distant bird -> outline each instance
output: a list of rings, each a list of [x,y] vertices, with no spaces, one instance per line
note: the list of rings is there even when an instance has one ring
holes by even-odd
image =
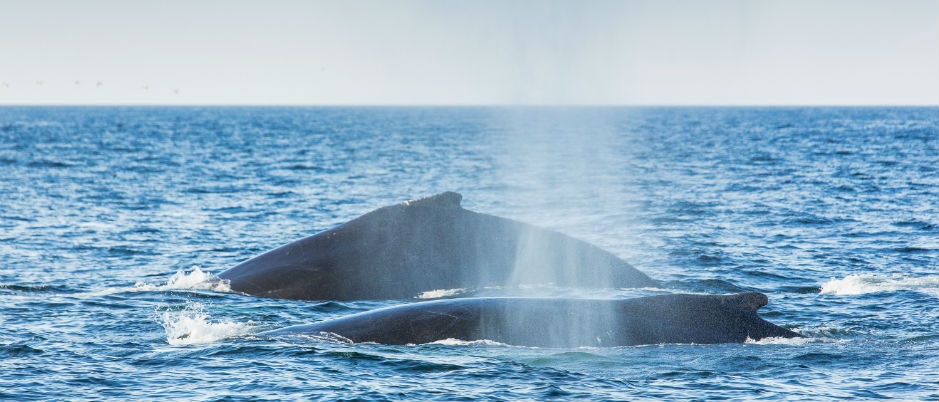
[[[173,92],[174,95],[178,95],[179,93],[179,89],[177,88],[178,89],[174,89]]]
[[[46,83],[45,82],[41,80],[37,80],[36,83],[37,86],[42,86]]]
[[[75,80],[74,83],[74,85],[78,86],[80,85],[80,81],[79,80]]]
[[[150,88],[149,85],[145,85],[141,88],[144,89],[142,90],[149,91]]]
[[[101,81],[97,81],[96,86],[97,87],[101,87],[103,86],[103,82]]]

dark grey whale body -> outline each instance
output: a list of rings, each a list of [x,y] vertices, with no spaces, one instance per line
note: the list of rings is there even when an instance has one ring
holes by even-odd
[[[519,222],[463,209],[460,205],[461,194],[446,192],[430,197],[381,208],[334,228],[277,248],[246,261],[220,274],[220,278],[230,281],[231,290],[258,296],[290,299],[319,300],[404,299],[432,290],[528,284],[551,284],[564,287],[617,288],[656,287],[658,283],[612,254],[580,240]]]
[[[384,344],[421,344],[447,339],[472,340],[490,340],[511,345],[546,347],[616,346],[674,343],[712,344],[717,343],[741,343],[749,339],[758,340],[769,337],[801,337],[797,333],[765,321],[756,312],[767,303],[767,297],[760,293],[742,293],[733,295],[705,295],[673,294],[614,300],[521,298],[473,298],[440,300],[407,304],[360,313],[336,319],[267,332],[265,336],[306,335],[335,339],[335,334],[352,342],[372,342]]]

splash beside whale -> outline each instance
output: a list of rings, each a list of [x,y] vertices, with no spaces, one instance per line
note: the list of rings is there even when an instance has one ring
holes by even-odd
[[[369,311],[331,320],[270,331],[261,335],[272,337],[303,335],[356,342],[371,342],[385,344],[420,344],[449,339],[469,341],[488,340],[511,345],[562,348],[591,346],[604,347],[672,343],[693,344],[737,343],[773,337],[793,338],[801,335],[763,320],[756,311],[767,303],[767,297],[760,293],[742,293],[733,295],[706,295],[672,294],[613,300],[520,298],[472,298],[439,300],[407,304]]]
[[[228,281],[232,290],[256,296],[290,299],[321,300],[407,299],[429,291],[444,289],[477,289],[489,286],[507,286],[548,284],[561,287],[588,288],[625,288],[658,287],[656,282],[618,257],[593,245],[559,233],[512,220],[466,210],[460,206],[462,196],[454,191],[377,209],[337,227],[280,247],[255,257],[219,274],[220,278]]]

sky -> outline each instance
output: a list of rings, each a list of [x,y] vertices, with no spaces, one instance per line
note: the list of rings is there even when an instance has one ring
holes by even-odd
[[[778,0],[488,1],[357,0],[345,1],[206,1],[0,0],[0,104],[318,105],[939,105],[939,0]]]

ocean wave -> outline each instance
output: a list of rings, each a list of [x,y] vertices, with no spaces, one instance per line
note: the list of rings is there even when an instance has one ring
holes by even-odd
[[[231,292],[229,281],[219,278],[211,273],[202,271],[200,267],[196,266],[188,273],[180,270],[170,277],[165,286],[159,286],[154,290],[183,289],[188,289],[211,290],[221,292]],[[145,287],[148,285],[138,283],[136,286]]]
[[[768,337],[757,340],[752,339],[748,337],[745,341],[746,344],[769,345],[789,345],[800,346],[812,343],[823,341],[823,339],[810,337],[797,337],[793,338],[775,337]]]
[[[418,299],[431,299],[451,297],[457,296],[466,292],[466,288],[456,288],[452,289],[439,289],[430,291],[426,291],[422,293],[417,296]]]
[[[229,320],[211,321],[204,311],[204,306],[200,303],[191,303],[184,309],[180,311],[165,311],[160,316],[161,323],[166,333],[167,341],[170,345],[188,345],[212,343],[220,340],[247,335],[254,329],[252,322],[240,323]]]
[[[227,293],[231,293],[230,282],[220,278],[208,272],[202,271],[201,267],[195,266],[188,272],[179,270],[169,278],[165,284],[150,284],[139,281],[132,286],[118,287],[105,289],[87,294],[89,296],[99,296],[122,293],[145,292],[154,292],[174,290],[208,290],[218,292]]]
[[[431,345],[458,346],[509,346],[509,345],[502,343],[490,340],[474,340],[470,341],[457,339],[453,338],[446,338],[448,339],[439,340],[429,343]]]
[[[853,274],[840,279],[832,279],[821,285],[821,294],[846,295],[858,295],[879,292],[886,292],[906,290],[915,291],[939,297],[939,276],[906,277],[898,275]]]

